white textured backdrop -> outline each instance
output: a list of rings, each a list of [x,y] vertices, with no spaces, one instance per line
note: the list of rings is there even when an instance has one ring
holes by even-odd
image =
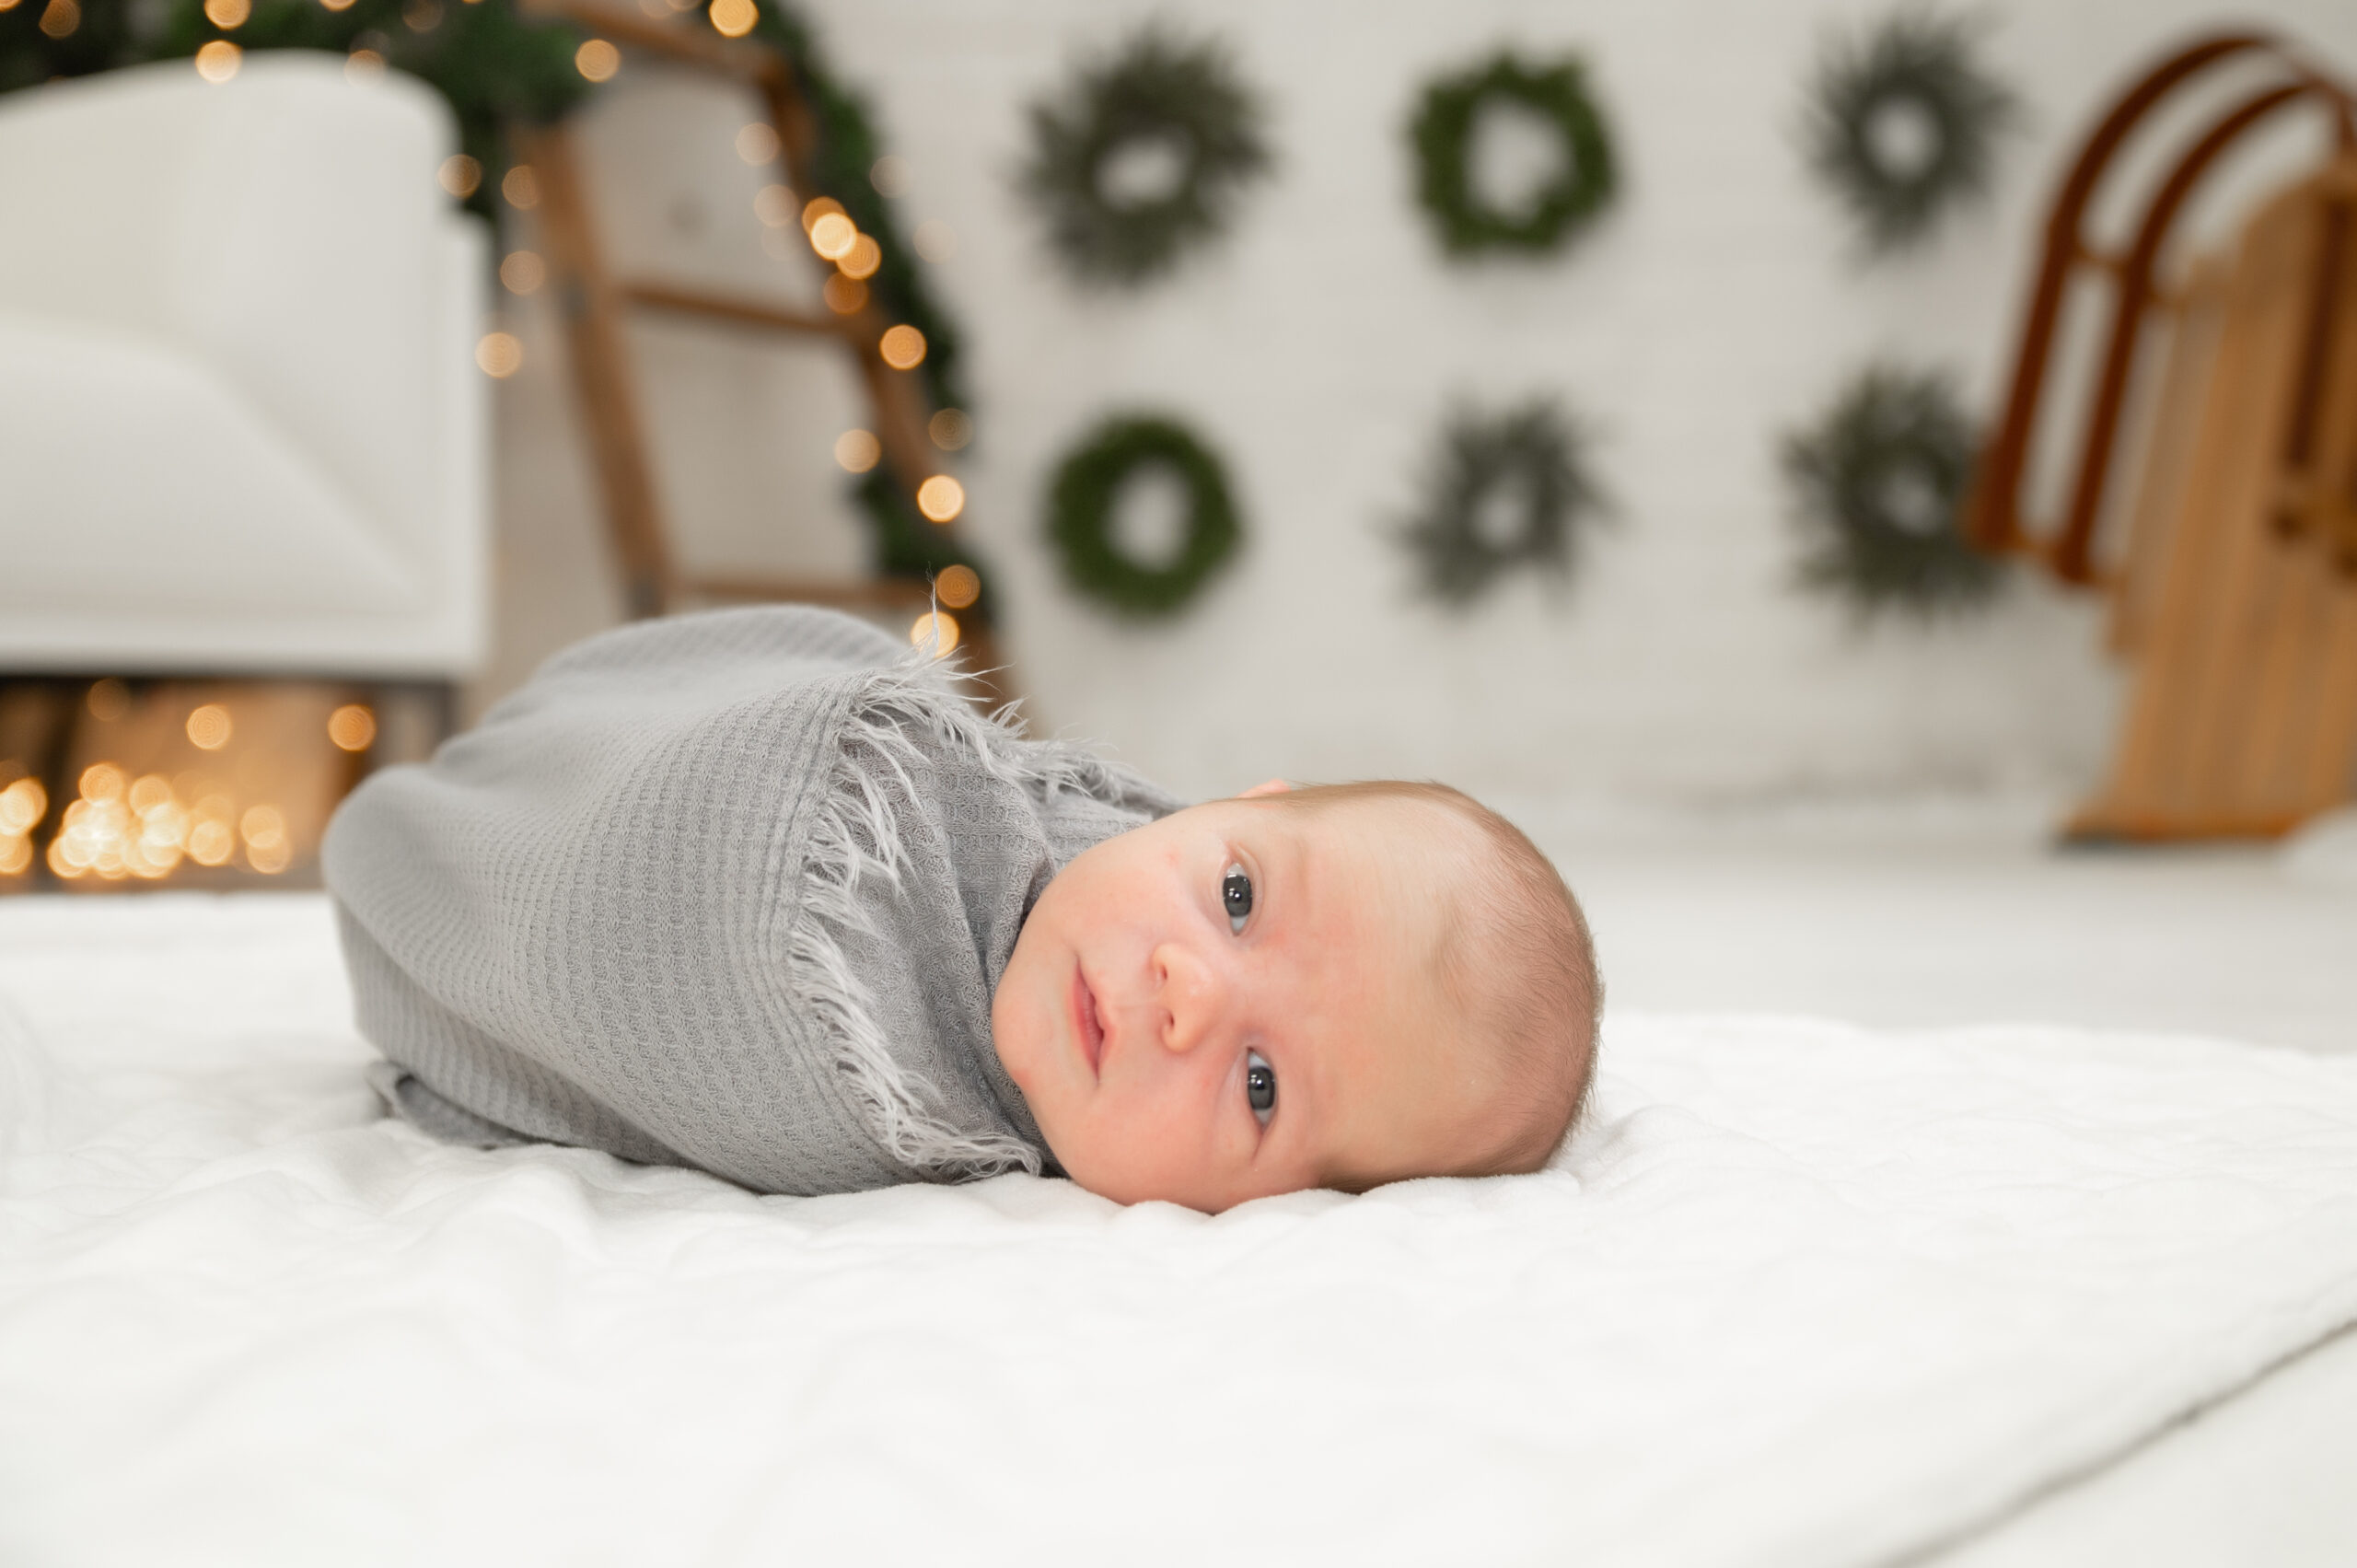
[[[1777,441],[1874,356],[1953,369],[1984,417],[2000,393],[2036,226],[2061,159],[2123,76],[2214,13],[2170,0],[1988,7],[1985,55],[2026,103],[1991,201],[1916,255],[1868,268],[1796,149],[1804,86],[1828,32],[1886,8],[1767,0],[1540,4],[1534,0],[1200,0],[1181,7],[1103,0],[804,0],[840,73],[867,94],[888,142],[914,166],[903,218],[946,222],[958,246],[934,278],[966,330],[980,440],[959,467],[973,497],[966,528],[997,571],[1011,652],[1040,713],[1190,792],[1229,791],[1265,776],[1438,775],[1482,791],[1710,800],[1821,791],[2076,787],[2107,749],[2113,690],[2094,608],[2025,580],[2002,610],[1968,627],[1854,629],[1838,605],[1796,595]],[[1024,155],[1024,105],[1148,15],[1225,38],[1265,96],[1278,165],[1224,241],[1143,292],[1084,295],[1051,266],[1011,180]],[[860,546],[825,454],[854,410],[839,377],[685,328],[644,330],[664,485],[691,554],[714,563],[853,563]],[[1424,79],[1504,45],[1584,54],[1617,138],[1623,176],[1617,206],[1569,251],[1549,261],[1445,264],[1412,203],[1403,123]],[[1410,503],[1441,418],[1456,399],[1505,401],[1554,393],[1589,418],[1620,518],[1573,593],[1521,580],[1459,620],[1411,601],[1403,561],[1381,532]],[[1056,460],[1100,413],[1134,407],[1178,413],[1225,454],[1250,534],[1239,563],[1175,622],[1120,624],[1062,588],[1041,538],[1041,499]],[[633,264],[781,286],[801,271],[763,258],[749,207],[760,178],[727,150],[745,110],[633,66],[590,114],[617,247]],[[556,643],[611,617],[611,597],[548,314],[523,308],[533,359],[503,402],[505,617],[493,692]],[[2242,6],[2357,70],[2357,7],[2329,0]]]

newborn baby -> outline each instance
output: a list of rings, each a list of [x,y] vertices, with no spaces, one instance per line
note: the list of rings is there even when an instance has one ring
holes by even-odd
[[[533,1139],[582,1144],[641,1161],[695,1165],[761,1191],[814,1193],[1023,1170],[1061,1174],[1120,1202],[1160,1199],[1212,1213],[1254,1197],[1320,1186],[1356,1191],[1404,1177],[1537,1170],[1577,1114],[1592,1069],[1599,985],[1580,911],[1548,862],[1509,823],[1440,784],[1262,785],[1237,798],[1184,807],[1136,775],[1064,743],[1027,741],[971,711],[938,666],[850,617],[797,608],[740,610],[641,623],[567,650],[428,764],[377,773],[339,811],[323,851],[363,1030],[387,1057],[371,1077],[391,1108],[435,1136],[488,1146]]]

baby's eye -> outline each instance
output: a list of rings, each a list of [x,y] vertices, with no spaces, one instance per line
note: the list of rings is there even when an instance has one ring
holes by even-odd
[[[1276,1102],[1277,1085],[1273,1069],[1257,1051],[1248,1051],[1246,1083],[1248,1102],[1259,1122],[1265,1128],[1272,1116]]]
[[[1231,865],[1225,873],[1221,888],[1221,895],[1233,934],[1240,935],[1253,906],[1253,890],[1250,878],[1240,865]]]

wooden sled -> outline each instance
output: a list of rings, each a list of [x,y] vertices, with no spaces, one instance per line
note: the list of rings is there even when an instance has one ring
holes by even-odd
[[[2063,583],[2109,596],[2112,647],[2132,666],[2129,700],[2107,779],[2068,825],[2073,839],[2153,841],[2278,835],[2350,797],[2357,760],[2357,122],[2350,92],[2269,38],[2240,34],[2205,40],[2165,62],[2127,93],[2088,139],[2055,202],[2008,398],[1965,518],[1968,535],[1983,549],[2031,557]],[[2280,111],[2304,103],[2322,107],[2333,119],[2333,150],[2324,164],[2265,202],[2226,253],[2197,259],[2173,285],[2158,276],[2164,248],[2192,192],[2229,147]],[[2270,65],[2275,76],[2195,136],[2154,189],[2125,252],[2099,252],[2084,233],[2087,209],[2130,134],[2177,87],[2225,61]],[[2108,321],[2084,422],[2064,436],[2072,459],[2065,510],[2051,527],[2027,524],[2021,494],[2068,292],[2090,274],[2107,286]]]

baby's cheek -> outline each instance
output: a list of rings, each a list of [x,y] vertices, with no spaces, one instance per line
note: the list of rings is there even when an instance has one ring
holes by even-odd
[[[1048,1031],[1053,1021],[1042,994],[1045,966],[1029,960],[1019,943],[993,993],[991,1015],[993,1044],[1006,1073],[1028,1097],[1035,1093],[1040,1081],[1039,1063],[1051,1042]]]

